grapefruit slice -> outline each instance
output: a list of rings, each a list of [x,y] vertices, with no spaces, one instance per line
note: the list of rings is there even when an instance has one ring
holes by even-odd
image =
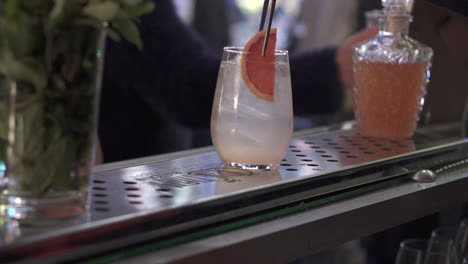
[[[266,34],[266,30],[262,30],[252,37],[245,46],[241,59],[241,68],[242,76],[249,90],[257,97],[264,100],[270,101],[274,101],[275,71],[275,52],[277,36],[277,28],[271,28],[268,45],[265,56],[262,56],[262,52],[264,41]]]

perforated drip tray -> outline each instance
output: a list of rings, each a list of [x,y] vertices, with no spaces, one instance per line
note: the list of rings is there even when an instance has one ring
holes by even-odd
[[[276,170],[255,172],[237,169],[222,168],[222,163],[215,152],[116,170],[98,172],[93,175],[91,193],[91,209],[92,219],[96,220],[148,210],[172,210],[178,207],[190,207],[210,201],[236,200],[235,197],[245,198],[258,193],[273,193],[293,186],[302,185],[306,187],[289,194],[285,201],[304,198],[395,176],[400,172],[404,172],[416,168],[424,168],[463,158],[467,145],[467,140],[451,135],[446,131],[421,131],[412,139],[395,141],[360,136],[356,131],[350,130],[321,134],[292,140],[288,152]],[[266,202],[253,199],[249,205],[257,205],[255,210],[259,209],[257,202]],[[249,210],[244,207],[242,211],[247,214]]]
[[[63,252],[84,247],[89,251],[111,249],[134,243],[166,236],[257,212],[321,195],[399,176],[418,169],[437,166],[465,158],[468,154],[468,140],[457,135],[457,130],[441,128],[433,128],[426,130],[420,130],[413,139],[396,141],[362,137],[353,130],[330,132],[293,139],[285,157],[275,170],[254,172],[243,170],[222,168],[222,163],[215,152],[204,153],[186,157],[112,170],[98,171],[92,175],[90,190],[90,221],[52,234],[47,234],[6,247],[0,248],[0,257],[5,254],[18,258],[26,257],[24,247],[29,249],[30,254],[41,253],[48,248],[54,252],[68,244],[74,245]]]

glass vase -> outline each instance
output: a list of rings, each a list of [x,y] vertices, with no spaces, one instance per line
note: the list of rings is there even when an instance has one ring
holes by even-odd
[[[88,183],[94,159],[93,152],[96,137],[97,113],[103,65],[105,34],[96,29],[83,27],[60,33],[51,43],[36,48],[35,62],[28,62],[27,58],[17,58],[3,54],[0,58],[0,64],[11,68],[18,67],[23,71],[35,64],[43,66],[44,70],[38,70],[30,77],[12,74],[0,73],[0,134],[1,160],[6,170],[0,177],[0,210],[2,217],[12,219],[35,226],[55,225],[83,215],[87,209]]]

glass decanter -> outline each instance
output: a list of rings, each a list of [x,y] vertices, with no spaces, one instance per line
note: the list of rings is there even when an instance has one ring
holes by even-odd
[[[413,135],[419,118],[419,114],[424,102],[424,97],[429,79],[431,63],[433,52],[431,48],[413,39],[408,36],[409,26],[412,19],[407,7],[413,1],[405,0],[382,0],[384,7],[380,30],[377,37],[354,47],[353,62],[354,81],[353,94],[355,114],[360,134],[366,136],[393,139],[409,138]]]

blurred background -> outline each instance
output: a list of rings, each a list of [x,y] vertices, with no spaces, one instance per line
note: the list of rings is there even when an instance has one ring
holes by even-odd
[[[350,35],[358,29],[358,3],[363,1],[353,0],[342,1],[338,0],[317,1],[289,0],[278,0],[274,19],[273,26],[279,29],[277,49],[287,49],[292,53],[307,50],[321,48],[331,45],[339,45]],[[202,35],[214,51],[222,52],[224,46],[243,46],[258,30],[264,0],[173,0],[179,16],[186,24],[190,25]],[[379,7],[379,1],[372,1]]]

